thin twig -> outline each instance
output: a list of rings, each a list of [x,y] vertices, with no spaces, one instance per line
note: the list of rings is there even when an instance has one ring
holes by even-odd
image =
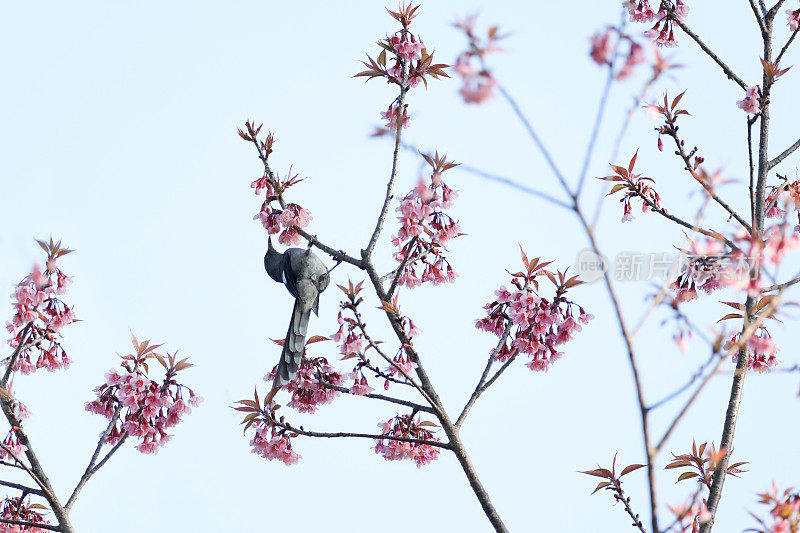
[[[599,135],[599,130],[602,123],[603,117],[611,87],[615,77],[615,73],[612,61],[608,66],[608,72],[607,77],[600,100],[593,128],[585,154],[576,189],[575,194],[579,196],[582,192],[596,142]],[[623,22],[626,20],[623,12]]]
[[[33,494],[44,497],[45,495],[43,490],[11,482],[0,480],[0,485],[16,489],[21,491],[24,493],[28,493]]]
[[[787,50],[800,30],[800,27],[799,27],[793,31],[787,42],[783,47],[776,58],[775,63],[776,65],[780,65],[780,61]]]
[[[541,140],[528,119],[517,103],[507,90],[502,85],[498,85],[500,92],[511,107],[517,117],[523,125],[534,143],[539,149],[553,173],[560,183],[565,192],[571,197],[574,196],[564,176],[558,168],[550,153]]]
[[[82,488],[93,474],[92,470],[98,458],[102,448],[112,429],[116,426],[122,406],[122,404],[118,403],[112,416],[106,428],[99,439],[93,454],[90,459],[89,463],[84,473],[81,477],[64,507],[68,511],[70,510]]]
[[[370,393],[360,394],[354,393],[351,389],[330,383],[318,376],[318,380],[323,387],[346,394],[367,398],[375,399],[403,406],[409,407],[415,410],[435,414],[435,411],[430,407],[413,402],[380,394]]]
[[[62,526],[57,526],[35,522],[15,520],[0,518],[0,523],[10,524],[15,525],[32,528],[36,528],[59,532],[63,531]]]
[[[767,163],[767,168],[770,170],[779,164],[797,150],[800,146],[800,138],[797,141],[773,159]]]
[[[705,372],[708,366],[710,366],[715,360],[724,359],[723,355],[716,353],[712,353],[710,357],[698,367],[696,371],[691,376],[689,380],[671,393],[667,394],[666,396],[650,405],[648,408],[651,412],[679,396],[693,385]]]
[[[657,453],[659,452],[680,421],[699,396],[702,391],[720,369],[723,363],[728,358],[723,355],[714,354],[718,359],[716,366],[706,376],[680,410],[674,418],[661,438],[655,448]]]
[[[405,117],[406,112],[405,105],[405,99],[408,88],[407,84],[409,71],[409,66],[407,62],[402,60],[402,73],[400,87],[400,93],[397,99],[396,107],[398,116],[395,137],[395,144],[393,154],[391,172],[387,185],[387,189],[383,204],[374,230],[367,246],[362,252],[362,262],[369,259],[380,235],[393,196],[392,192],[398,169],[398,163],[402,132],[403,127],[407,120]]]
[[[745,90],[747,90],[748,86],[740,77],[736,75],[730,67],[724,62],[704,43],[700,37],[696,34],[681,20],[676,16],[672,15],[673,22],[678,26],[691,38],[697,43],[700,47],[713,61],[719,65],[727,77]]]
[[[506,342],[510,333],[511,323],[512,322],[508,321],[500,338],[495,348],[491,351],[485,367],[482,374],[479,379],[474,391],[463,408],[454,425],[456,428],[460,428],[470,410],[479,397],[485,390],[484,385],[490,370],[498,354]]]
[[[678,133],[673,121],[670,125],[668,134],[675,142],[677,149],[677,155],[681,158],[685,165],[685,169],[705,190],[708,195],[744,227],[748,232],[752,233],[752,228],[733,208],[718,196],[711,185],[707,183],[693,170],[693,166],[690,160],[690,156],[685,151],[683,141],[679,138]]]
[[[127,431],[123,433],[120,439],[108,453],[99,461],[95,467],[91,469],[90,475],[93,475],[104,466],[107,461],[119,450],[126,440],[129,435]]]
[[[766,33],[766,27],[764,23],[763,14],[759,10],[754,1],[755,0],[749,0],[749,3],[753,12],[760,29],[762,35]]]
[[[271,418],[270,422],[276,426],[286,429],[297,434],[311,437],[326,438],[364,438],[374,440],[380,440],[382,439],[426,445],[446,449],[450,449],[450,444],[442,442],[415,438],[376,434],[370,434],[354,432],[323,432],[311,431],[296,427],[288,423]]]

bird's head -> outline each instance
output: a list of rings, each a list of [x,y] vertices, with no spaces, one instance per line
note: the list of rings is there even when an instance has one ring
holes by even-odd
[[[268,239],[268,249],[264,258],[264,265],[267,272],[271,278],[277,282],[281,283],[283,282],[282,275],[282,266],[283,254],[277,251],[273,246],[271,240],[271,236]]]

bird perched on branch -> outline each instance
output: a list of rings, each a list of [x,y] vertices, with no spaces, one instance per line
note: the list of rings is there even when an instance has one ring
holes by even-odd
[[[318,316],[319,296],[328,286],[330,279],[329,270],[310,249],[290,248],[281,253],[274,248],[270,238],[268,242],[268,249],[264,258],[264,266],[271,279],[283,284],[295,299],[292,315],[273,383],[273,388],[270,394],[270,401],[279,388],[291,381],[296,375],[301,364],[311,310]]]

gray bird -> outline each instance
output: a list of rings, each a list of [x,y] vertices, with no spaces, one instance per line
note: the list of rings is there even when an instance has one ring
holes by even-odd
[[[282,386],[286,384],[296,376],[301,363],[311,310],[318,316],[319,296],[328,286],[330,279],[329,271],[319,258],[308,249],[290,248],[281,253],[276,250],[269,239],[267,252],[264,258],[265,269],[272,279],[285,285],[288,291],[295,299],[294,308],[273,384],[272,395]]]

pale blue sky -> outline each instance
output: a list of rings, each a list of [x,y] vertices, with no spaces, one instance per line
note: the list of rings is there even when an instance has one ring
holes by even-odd
[[[9,291],[40,256],[33,239],[52,235],[78,251],[62,262],[76,280],[67,298],[83,321],[67,328],[64,344],[76,364],[67,372],[19,377],[15,387],[34,415],[26,427],[60,495],[68,494],[86,464],[104,421],[82,409],[104,374],[129,345],[129,330],[189,355],[196,366],[184,378],[206,401],[176,429],[174,440],[155,456],[143,456],[127,446],[86,486],[71,516],[76,529],[88,532],[255,530],[404,531],[408,529],[486,531],[489,527],[454,458],[447,454],[428,468],[382,460],[365,441],[295,440],[303,461],[291,468],[253,456],[230,405],[248,396],[277,359],[278,349],[266,339],[284,336],[291,300],[262,270],[266,233],[252,218],[261,204],[248,186],[260,173],[258,159],[235,132],[249,118],[277,134],[273,166],[283,172],[291,165],[308,179],[291,191],[314,215],[311,230],[326,242],[354,253],[366,244],[385,188],[392,146],[366,138],[395,94],[390,86],[351,78],[378,38],[395,29],[381,2],[120,2],[23,3],[7,8],[0,26],[0,56],[6,78],[0,91],[0,264],[0,285]],[[643,460],[630,373],[602,285],[590,284],[574,294],[596,317],[546,375],[517,366],[475,406],[462,435],[497,509],[512,531],[618,531],[630,523],[606,493],[589,497],[593,482],[575,472],[609,462],[615,451],[626,464]],[[447,182],[461,193],[453,210],[467,235],[451,244],[451,259],[461,277],[454,286],[422,288],[403,295],[403,306],[425,332],[418,343],[432,377],[451,410],[460,408],[477,379],[493,339],[472,327],[496,287],[507,282],[505,270],[519,265],[518,247],[570,267],[586,242],[571,215],[503,186],[452,170]],[[481,21],[511,31],[503,53],[490,59],[500,81],[516,96],[568,176],[577,173],[605,75],[588,58],[588,37],[599,27],[619,20],[619,1],[457,3],[424,1],[415,29],[443,62],[452,62],[465,42],[450,23],[456,16],[482,9]],[[448,153],[452,158],[557,193],[553,177],[504,103],[497,99],[482,107],[466,107],[457,99],[458,80],[446,80],[412,92],[407,140]],[[785,486],[799,482],[797,434],[784,422],[798,417],[797,376],[748,377],[736,442],[736,457],[751,462],[749,474],[727,482],[717,530],[738,531],[752,525],[745,509],[755,509],[755,493],[774,479]],[[674,58],[687,66],[656,90],[689,91],[683,102],[694,115],[681,127],[690,144],[701,144],[708,167],[724,166],[728,178],[745,178],[744,114],[734,106],[743,94],[682,36]],[[760,79],[758,35],[745,2],[727,6],[723,25],[716,6],[692,1],[689,22],[747,80]],[[671,391],[708,353],[697,343],[689,354],[678,353],[656,315],[638,341],[649,401]],[[674,158],[657,152],[652,120],[639,113],[622,146],[624,160],[640,147],[640,166],[655,178],[668,207],[687,213],[689,185]],[[655,217],[638,215],[636,224],[620,225],[621,207],[610,199],[599,235],[610,256],[621,250],[672,252],[683,234]],[[713,382],[667,446],[678,454],[697,441],[718,441],[730,383],[725,376]],[[320,430],[372,430],[396,411],[355,398],[341,398],[302,423]],[[603,176],[621,116],[646,76],[643,72],[615,88],[589,176]],[[773,92],[774,152],[796,140],[796,74],[792,70]],[[325,294],[311,334],[334,332],[338,296],[334,288]],[[620,286],[628,318],[635,322],[644,306],[642,284]],[[660,471],[661,501],[676,502],[693,489],[690,483],[673,485],[673,473]],[[786,363],[796,362],[797,330],[772,326]],[[646,516],[644,474],[626,477],[633,507]],[[404,154],[397,188],[402,192],[416,182],[418,161]],[[722,308],[712,300],[690,306],[703,325],[714,323]],[[726,190],[733,206],[746,206],[742,182]],[[654,433],[660,434],[675,404],[653,415]],[[360,275],[341,266],[334,273],[335,283]],[[387,230],[379,263],[391,267]],[[586,205],[594,206],[598,185],[592,181]],[[337,359],[332,343],[315,353]],[[386,331],[377,313],[371,320],[377,332]],[[782,169],[796,177],[796,158]],[[779,41],[789,32],[780,18]]]

